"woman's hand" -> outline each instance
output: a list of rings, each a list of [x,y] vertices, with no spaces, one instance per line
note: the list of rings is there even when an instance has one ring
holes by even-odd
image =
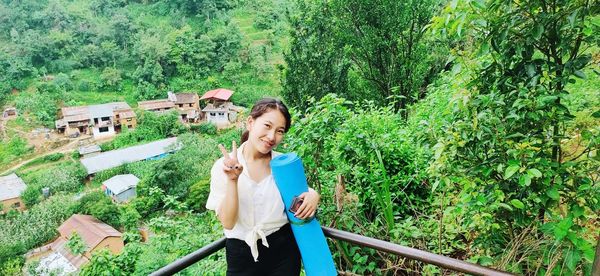
[[[243,166],[238,162],[237,155],[237,149],[235,141],[232,141],[232,152],[230,157],[230,155],[222,144],[219,144],[218,146],[224,156],[223,165],[224,163],[223,170],[229,179],[235,181],[239,178],[243,170]]]
[[[312,217],[315,215],[320,199],[320,195],[316,191],[309,187],[309,191],[301,194],[299,198],[303,199],[303,202],[296,212],[295,216],[300,219],[307,219]]]

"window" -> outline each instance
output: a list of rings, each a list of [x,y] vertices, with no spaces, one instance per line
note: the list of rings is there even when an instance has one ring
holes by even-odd
[[[183,107],[183,104],[178,104],[178,105],[180,108]]]
[[[101,133],[110,131],[109,130],[109,128],[107,127],[103,127],[99,128],[99,132]]]
[[[94,123],[97,124],[98,124],[98,118],[94,118]]]
[[[223,112],[219,112],[219,116],[224,116],[224,113]]]
[[[19,208],[21,205],[21,203],[19,202],[15,202],[12,206],[12,208]]]
[[[193,103],[192,105],[190,102],[189,107],[193,107]]]
[[[128,128],[131,129],[133,128],[133,125],[127,125]]]
[[[110,117],[102,117],[101,120],[104,121],[109,121],[110,119]]]
[[[129,118],[128,117],[127,122],[131,122],[132,120],[132,118]]]
[[[216,116],[216,113],[212,112],[211,111],[210,116]]]

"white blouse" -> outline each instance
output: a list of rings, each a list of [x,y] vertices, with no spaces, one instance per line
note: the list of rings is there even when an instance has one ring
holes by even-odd
[[[268,247],[266,236],[274,232],[287,223],[287,217],[284,211],[285,207],[278,189],[271,173],[258,183],[251,179],[247,170],[248,167],[243,155],[243,149],[247,143],[243,143],[238,150],[237,157],[239,162],[244,169],[238,179],[238,213],[237,220],[233,228],[229,230],[224,229],[224,233],[227,238],[233,238],[243,240],[248,244],[255,262],[258,260],[258,249],[257,242],[260,238],[264,246]],[[226,192],[227,177],[223,170],[223,157],[216,161],[211,170],[210,193],[205,207],[216,212],[225,196]],[[272,150],[272,158],[280,154]]]

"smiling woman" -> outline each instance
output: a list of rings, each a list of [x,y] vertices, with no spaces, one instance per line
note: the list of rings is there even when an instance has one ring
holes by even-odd
[[[290,126],[290,115],[287,108],[281,101],[274,99],[262,99],[254,105],[247,120],[246,130],[243,135],[239,151],[234,141],[232,144],[232,153],[228,152],[223,145],[218,145],[224,157],[216,161],[211,171],[210,193],[205,208],[215,211],[224,229],[224,233],[227,239],[226,246],[227,275],[300,275],[300,254],[285,213],[285,207],[278,189],[271,173],[270,160],[281,153],[272,151],[283,139]],[[298,197],[303,200],[295,214],[300,220],[314,216],[320,197],[316,191],[311,189]]]

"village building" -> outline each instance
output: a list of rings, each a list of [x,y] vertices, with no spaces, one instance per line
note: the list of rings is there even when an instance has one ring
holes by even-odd
[[[190,122],[196,122],[200,119],[199,98],[196,93],[174,93],[169,91],[166,99],[143,101],[138,102],[138,107],[141,109],[158,113],[162,113],[169,112],[175,109],[179,114],[181,121],[185,123]]]
[[[4,109],[2,116],[2,118],[7,120],[9,119],[16,118],[18,114],[17,109],[14,107],[8,107]]]
[[[99,154],[101,151],[101,149],[99,145],[94,145],[89,145],[80,147],[78,151],[81,158],[82,157],[90,157]]]
[[[206,101],[206,106],[201,110],[204,114],[204,118],[209,122],[213,123],[218,126],[223,127],[228,126],[231,122],[235,122],[237,115],[241,110],[241,108],[236,106],[230,101],[233,91],[222,88],[211,90],[206,92],[200,99]]]
[[[179,149],[179,145],[177,143],[177,137],[174,137],[152,142],[146,144],[140,145],[104,152],[97,155],[83,158],[80,161],[87,171],[88,175],[94,174],[101,171],[117,167],[127,163],[131,163],[143,160],[152,160],[161,158]]]
[[[61,108],[61,118],[55,122],[56,129],[60,132],[68,136],[77,136],[81,134],[85,134],[92,135],[96,138],[108,137],[120,132],[124,128],[132,129],[136,127],[137,123],[135,114],[129,105],[124,102],[114,102],[112,103],[85,106],[65,107]]]
[[[58,229],[60,235],[56,240],[49,244],[31,251],[26,254],[27,261],[40,260],[36,271],[51,271],[59,275],[66,275],[74,272],[78,270],[85,264],[89,262],[94,252],[104,249],[108,250],[113,254],[117,254],[121,253],[124,247],[124,242],[122,238],[122,234],[111,226],[102,222],[91,216],[87,215],[75,214],[65,221]],[[74,233],[77,233],[82,240],[85,246],[85,251],[80,254],[74,254],[67,244]]]
[[[102,183],[102,189],[106,195],[111,197],[114,202],[119,203],[123,203],[128,201],[136,196],[136,187],[140,180],[139,178],[132,174],[127,174],[123,175],[117,175],[107,180]]]
[[[0,198],[1,206],[0,213],[5,213],[11,210],[18,210],[23,211],[25,207],[24,203],[21,198],[21,195],[27,187],[23,180],[18,176],[14,173],[6,176],[0,176]]]

